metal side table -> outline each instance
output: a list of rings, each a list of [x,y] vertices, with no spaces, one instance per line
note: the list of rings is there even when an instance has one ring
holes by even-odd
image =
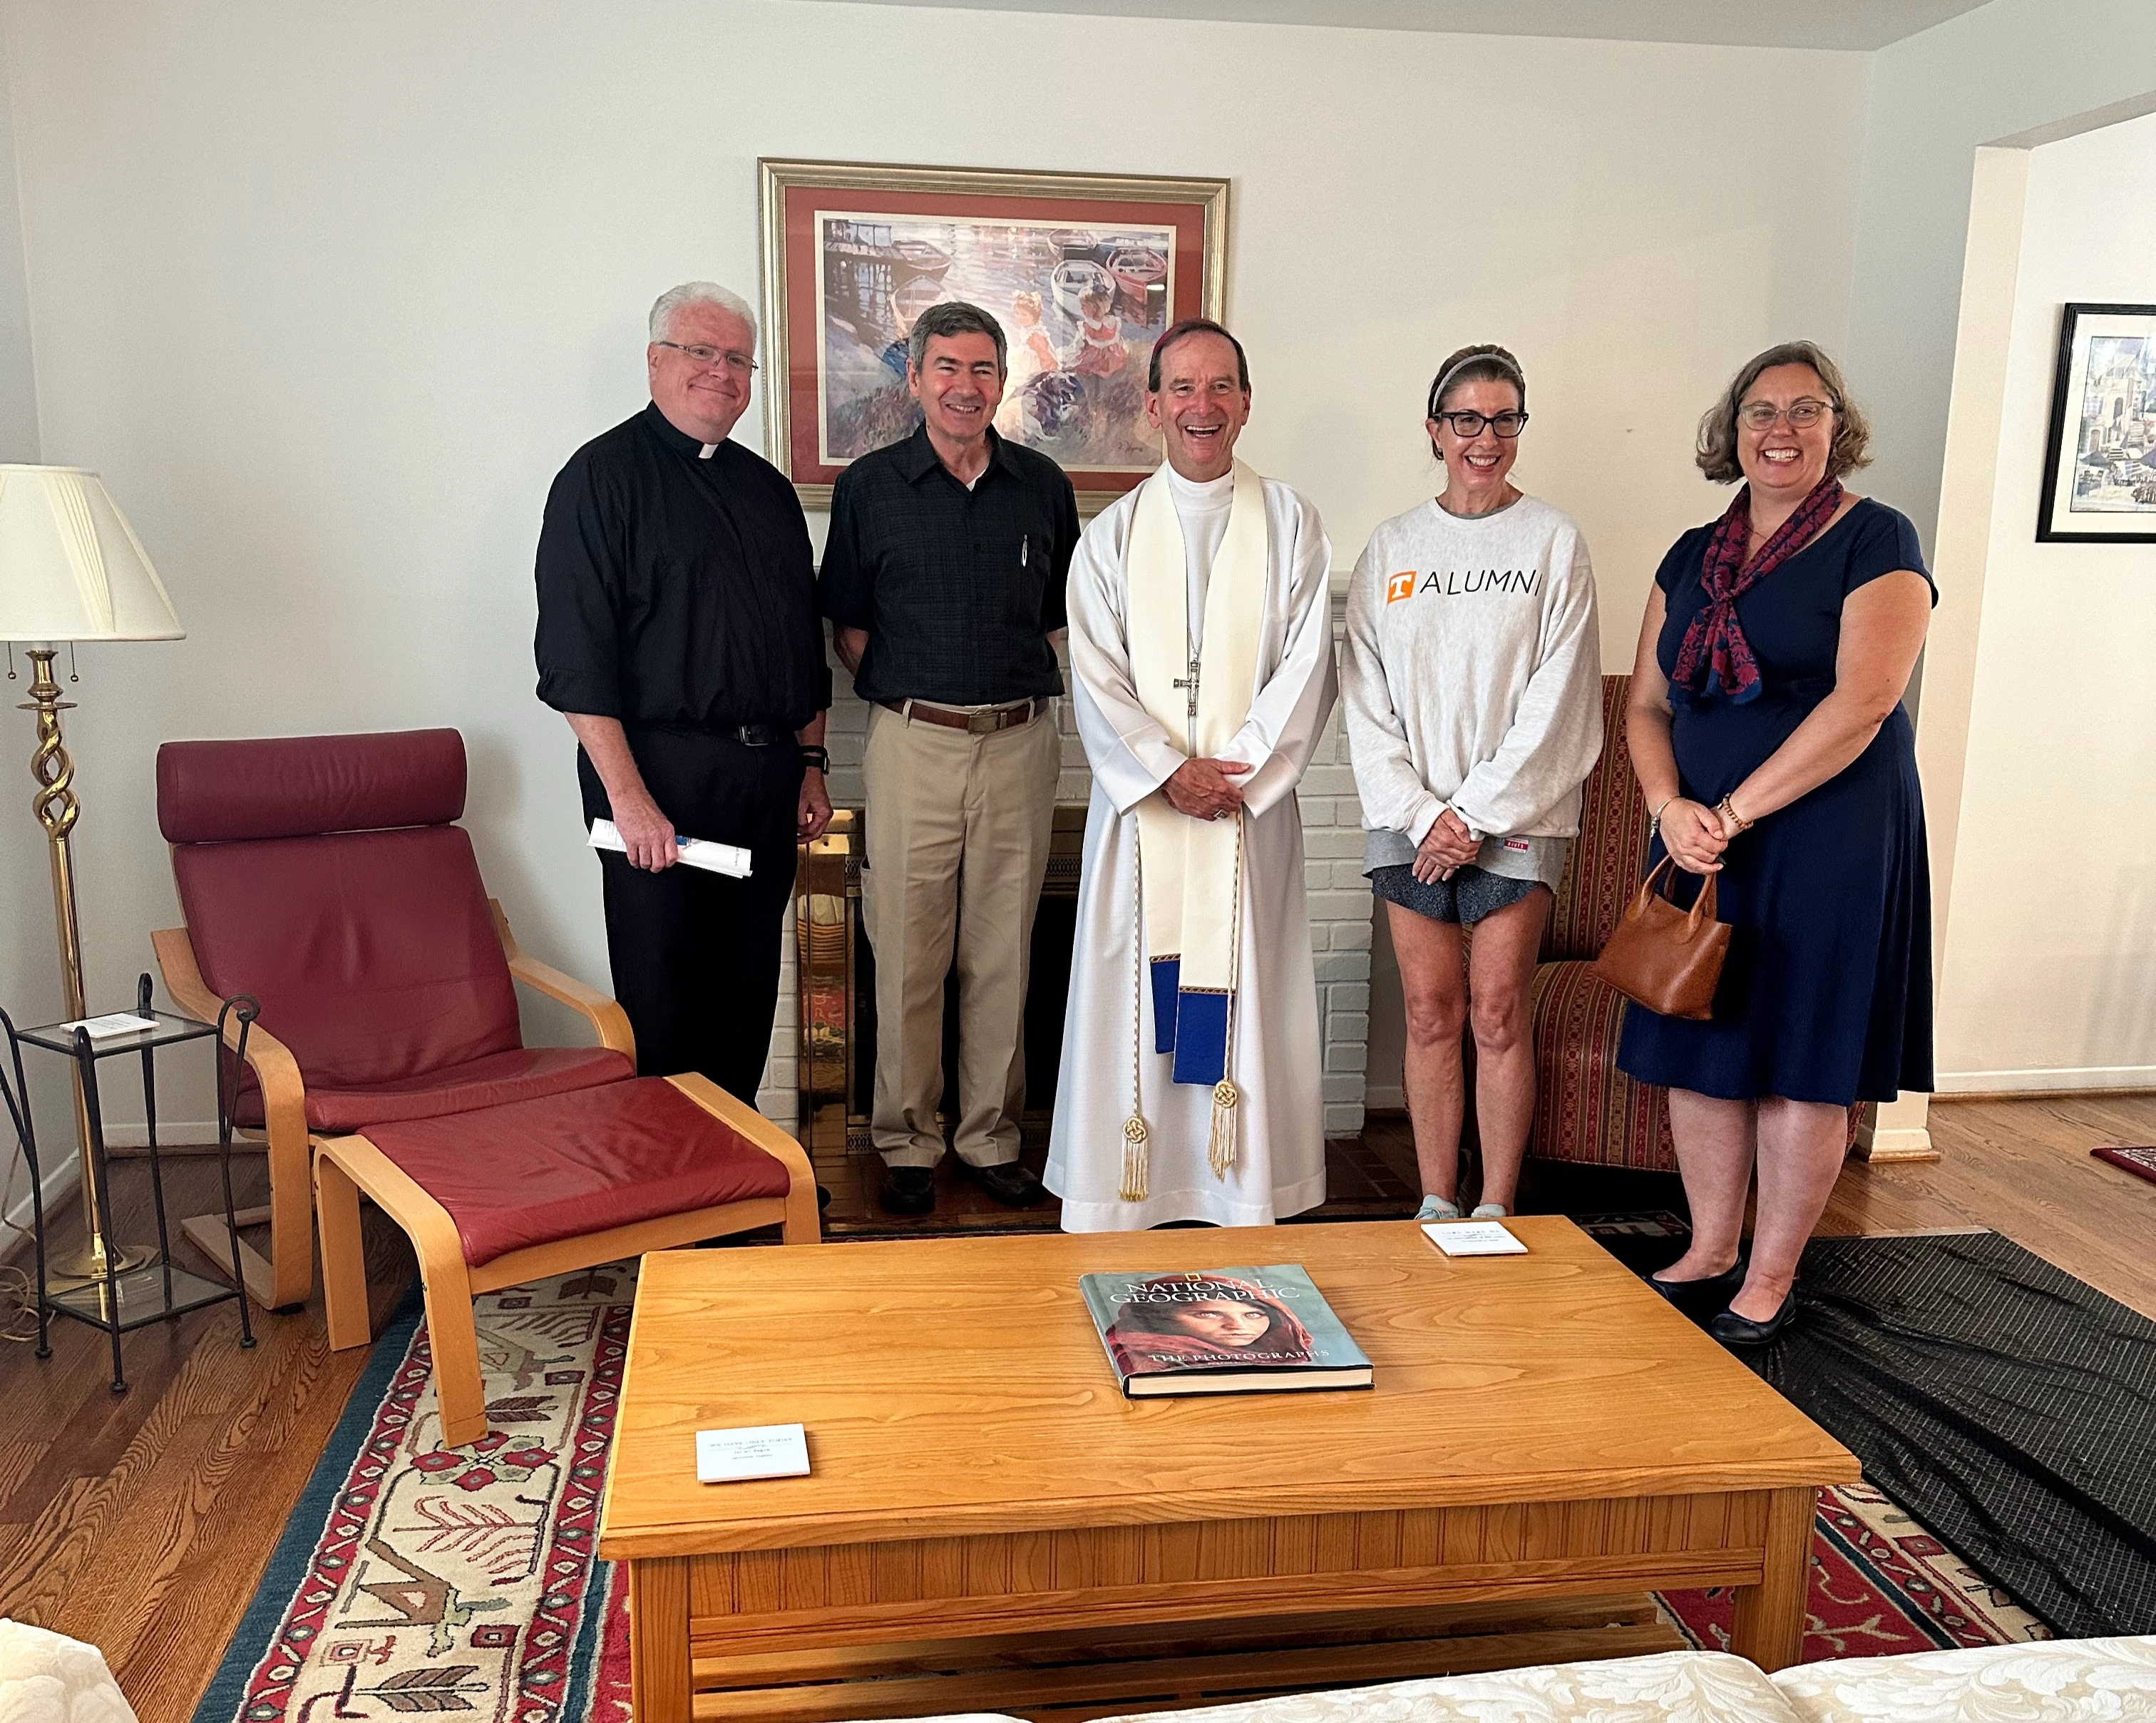
[[[129,1331],[232,1299],[238,1302],[242,1348],[255,1345],[239,1256],[230,1165],[234,1114],[247,1037],[259,1006],[245,995],[225,1001],[216,1025],[152,1010],[151,978],[146,972],[139,978],[136,1014],[151,1021],[153,1027],[93,1040],[85,1030],[59,1023],[20,1031],[2,1010],[12,1071],[0,1070],[0,1088],[31,1175],[35,1241],[38,1358],[49,1358],[49,1329],[53,1314],[66,1315],[99,1329],[110,1337],[114,1393],[126,1393],[120,1338]],[[135,1267],[120,1268],[116,1246],[108,1252],[101,1277],[54,1290],[49,1284],[41,1171],[22,1060],[25,1045],[74,1059],[85,1105],[92,1187],[89,1196],[98,1233],[109,1242],[115,1239],[114,1213],[98,1084],[98,1062],[133,1053],[141,1062],[150,1174],[157,1233],[156,1257]],[[215,1036],[220,1165],[226,1222],[234,1243],[231,1286],[223,1285],[172,1264],[158,1147],[154,1064],[157,1048]]]

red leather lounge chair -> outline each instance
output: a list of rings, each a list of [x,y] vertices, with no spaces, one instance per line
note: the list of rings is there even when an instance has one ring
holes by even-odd
[[[321,1206],[331,1345],[364,1345],[369,1329],[357,1195],[363,1189],[412,1236],[424,1280],[445,1442],[460,1444],[485,1432],[470,1294],[549,1273],[776,1222],[791,1243],[819,1237],[814,1186],[805,1155],[792,1138],[701,1077],[636,1079],[629,1025],[614,1001],[520,954],[498,906],[485,897],[469,837],[457,825],[466,789],[464,743],[454,730],[164,745],[157,757],[158,806],[187,926],[152,936],[168,990],[182,1008],[207,1016],[234,992],[259,1000],[239,1122],[267,1133],[271,1184],[270,1254],[243,1253],[250,1293],[272,1308],[303,1301],[312,1283],[309,1145]],[[572,1006],[599,1036],[596,1048],[525,1047],[512,985],[518,980]],[[214,1254],[226,1248],[221,1223],[188,1221],[187,1234]]]

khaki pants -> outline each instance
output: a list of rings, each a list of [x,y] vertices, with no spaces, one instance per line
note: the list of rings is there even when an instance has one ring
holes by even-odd
[[[892,1166],[934,1167],[944,1150],[937,1115],[942,1087],[942,989],[955,954],[959,991],[957,1152],[973,1165],[1016,1160],[1024,1091],[1024,1017],[1032,927],[1049,851],[1060,748],[1052,711],[1004,732],[978,736],[872,707],[863,765],[866,798],[863,912],[875,955],[877,1045],[870,1140]]]

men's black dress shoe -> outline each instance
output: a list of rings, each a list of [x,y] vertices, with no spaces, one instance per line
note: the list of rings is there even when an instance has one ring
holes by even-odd
[[[1764,1321],[1753,1321],[1727,1308],[1713,1317],[1708,1324],[1710,1336],[1726,1345],[1743,1346],[1763,1345],[1771,1340],[1794,1321],[1798,1304],[1794,1285],[1776,1314]]]
[[[1677,1304],[1725,1304],[1742,1289],[1748,1267],[1741,1258],[1734,1266],[1717,1275],[1685,1281],[1669,1281],[1650,1274],[1647,1278],[1650,1286],[1671,1303]]]
[[[911,1166],[886,1166],[879,1193],[882,1207],[891,1215],[922,1216],[934,1212],[936,1203],[933,1170]]]
[[[1029,1207],[1041,1201],[1047,1193],[1038,1176],[1016,1161],[986,1165],[977,1165],[960,1160],[961,1171],[998,1201],[1011,1207]]]

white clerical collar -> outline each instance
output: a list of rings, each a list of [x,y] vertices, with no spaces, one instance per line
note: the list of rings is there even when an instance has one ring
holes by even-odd
[[[705,443],[701,445],[698,459],[707,460],[711,458],[719,445],[713,443]]]
[[[1232,500],[1234,484],[1234,469],[1214,481],[1202,481],[1188,480],[1164,463],[1161,470],[1165,476],[1172,496],[1181,505],[1199,507],[1226,507]]]

